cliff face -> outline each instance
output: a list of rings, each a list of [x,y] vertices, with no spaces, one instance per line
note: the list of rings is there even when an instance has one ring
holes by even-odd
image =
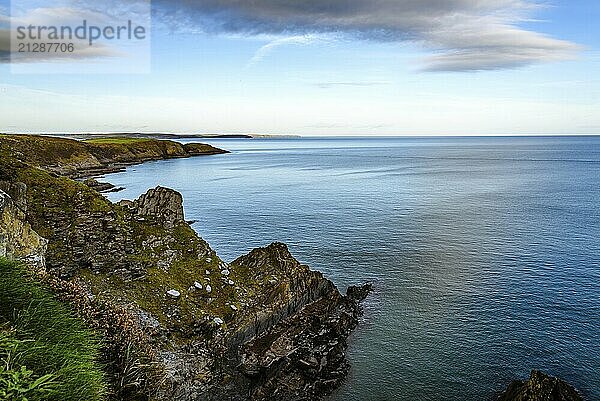
[[[582,401],[583,399],[579,393],[569,384],[558,378],[549,376],[539,371],[534,370],[527,381],[514,381],[502,395],[498,399],[498,401]]]
[[[24,208],[26,208],[25,200],[21,197],[26,188],[23,184],[14,185],[4,182],[0,182],[0,214],[0,257],[6,257],[10,259],[18,259],[42,268],[44,267],[45,254],[47,241],[36,233],[26,221]],[[11,192],[16,198],[16,202],[10,195],[6,192]]]
[[[85,317],[111,323],[102,325],[111,341],[131,341],[151,359],[155,370],[146,374],[159,374],[160,380],[144,380],[151,385],[138,391],[157,400],[283,400],[293,395],[296,399],[318,399],[340,383],[347,373],[348,365],[344,354],[347,336],[358,322],[360,290],[350,290],[350,296],[342,296],[331,282],[294,259],[285,245],[277,243],[254,251],[230,263],[223,261],[191,228],[184,220],[181,194],[158,186],[136,200],[112,204],[88,186],[54,174],[58,170],[48,167],[42,169],[28,162],[29,157],[0,159],[0,178],[20,193],[27,211],[20,210],[20,222],[26,217],[32,228],[49,240],[45,259],[52,286],[68,294],[63,297],[79,307]],[[127,366],[125,362],[117,374],[117,382],[127,376]],[[29,252],[26,244],[15,244],[21,253]],[[111,347],[118,350],[128,349],[128,343]],[[29,248],[37,249],[34,240],[27,240]],[[13,149],[8,149],[8,155],[19,154]],[[110,311],[102,309],[110,304]]]

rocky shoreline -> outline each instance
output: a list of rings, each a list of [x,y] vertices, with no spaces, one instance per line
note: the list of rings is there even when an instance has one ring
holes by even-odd
[[[182,195],[168,188],[156,187],[134,201],[110,202],[99,193],[115,187],[92,180],[83,183],[73,179],[145,161],[225,152],[198,144],[184,146],[166,141],[143,140],[107,142],[91,144],[57,138],[0,136],[0,257],[22,260],[30,266],[36,276],[104,338],[103,360],[111,389],[111,400],[215,400],[275,400],[320,400],[340,385],[348,374],[349,364],[345,354],[348,338],[357,325],[361,310],[360,304],[372,289],[370,284],[352,287],[343,296],[332,282],[295,259],[285,244],[277,243],[257,249],[229,263],[222,260],[185,220]],[[528,381],[514,381],[497,401],[579,401],[583,398],[564,381],[533,370]]]
[[[94,188],[72,179],[147,160],[217,153],[201,145],[185,145],[183,155],[179,147],[159,141],[89,144],[57,138],[0,136],[0,185],[4,220],[9,222],[0,234],[5,256],[39,262],[33,265],[40,279],[55,290],[58,297],[70,303],[78,314],[106,338],[105,356],[114,392],[119,400],[317,400],[328,394],[344,380],[349,366],[345,356],[348,337],[359,321],[360,303],[371,289],[369,285],[349,289],[343,296],[331,281],[294,259],[285,245],[277,243],[253,251],[230,263],[223,261],[191,228],[185,220],[181,194],[159,186],[131,202],[111,203]],[[142,366],[133,379],[129,370],[131,364]],[[24,150],[31,148],[44,154],[40,156]],[[120,155],[112,159],[106,158],[108,153]]]

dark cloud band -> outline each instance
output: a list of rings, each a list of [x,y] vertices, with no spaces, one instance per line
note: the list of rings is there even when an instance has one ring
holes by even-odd
[[[289,0],[155,0],[158,14],[173,24],[190,24],[205,31],[235,33],[251,35],[266,34],[293,35],[335,32],[376,41],[407,41],[418,42],[435,54],[427,58],[422,69],[431,70],[472,71],[514,67],[536,63],[567,59],[575,56],[579,49],[576,44],[551,38],[541,34],[518,27],[518,23],[536,9],[538,5],[528,0]]]

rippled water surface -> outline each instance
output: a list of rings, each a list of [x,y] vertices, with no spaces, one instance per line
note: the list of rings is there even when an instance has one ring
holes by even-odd
[[[255,247],[277,241],[287,242],[296,257],[328,275],[340,288],[370,280],[375,283],[376,292],[367,300],[364,321],[352,338],[349,354],[353,369],[345,385],[331,398],[336,401],[389,400],[412,401],[488,401],[514,378],[526,376],[533,367],[561,376],[577,386],[590,401],[600,400],[600,138],[556,138],[267,139],[210,141],[215,145],[232,150],[233,154],[148,163],[108,177],[110,182],[128,188],[110,199],[134,198],[157,184],[174,188],[184,194],[187,218],[199,221],[193,227],[228,261]]]

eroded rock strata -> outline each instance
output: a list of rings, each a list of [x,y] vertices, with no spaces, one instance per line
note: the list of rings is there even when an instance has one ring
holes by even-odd
[[[35,137],[36,152],[46,151],[42,159],[26,153],[20,137],[0,137],[0,187],[15,192],[16,202],[5,192],[1,193],[3,215],[8,211],[24,224],[20,232],[32,231],[40,240],[26,241],[32,249],[42,249],[47,244],[45,269],[39,266],[41,277],[84,318],[104,333],[107,343],[105,356],[117,399],[190,400],[315,400],[328,393],[344,379],[348,369],[345,353],[347,338],[358,322],[360,300],[370,291],[369,287],[351,288],[345,296],[326,278],[295,260],[284,244],[277,243],[253,251],[230,263],[224,261],[185,223],[181,195],[173,190],[157,187],[131,202],[111,203],[89,186],[62,175],[74,177],[93,170],[88,158],[73,157],[80,145],[69,141]],[[56,160],[51,157],[56,145],[62,150]],[[18,226],[2,222],[6,233]],[[12,241],[12,249],[26,246]],[[151,144],[161,149],[171,144]],[[33,139],[23,138],[26,145]],[[4,233],[2,238],[14,238]]]

